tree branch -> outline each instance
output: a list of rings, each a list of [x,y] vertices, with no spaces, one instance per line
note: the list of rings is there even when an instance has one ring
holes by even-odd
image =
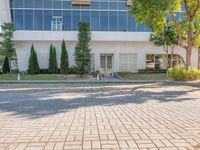
[[[196,15],[200,7],[200,0],[196,2],[198,3],[197,4],[196,7],[194,11],[191,15],[191,20],[193,20],[193,19]]]
[[[188,47],[183,43],[183,37],[180,30],[180,26],[179,25],[174,17],[173,12],[170,12],[171,18],[172,16],[172,21],[174,22],[175,28],[179,38],[179,46],[185,49]]]

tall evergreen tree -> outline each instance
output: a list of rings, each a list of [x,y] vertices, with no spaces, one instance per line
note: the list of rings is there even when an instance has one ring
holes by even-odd
[[[4,60],[2,69],[3,73],[9,73],[10,71],[9,60],[7,56],[6,56]]]
[[[49,62],[49,73],[57,73],[58,70],[57,61],[56,48],[51,45],[50,47]]]
[[[69,71],[69,66],[68,55],[65,43],[64,39],[62,42],[61,51],[61,55],[60,70],[61,74],[67,74]]]
[[[30,74],[38,74],[40,69],[39,66],[38,59],[37,58],[37,54],[34,49],[34,47],[32,44],[31,49],[29,60],[28,71]]]
[[[57,57],[56,48],[54,46],[53,52],[54,56],[54,60],[55,72],[56,74],[58,72],[58,68]]]
[[[90,55],[91,50],[89,46],[91,39],[91,35],[90,28],[89,24],[84,22],[80,22],[79,25],[78,42],[76,43],[75,50],[75,55],[74,53],[75,59],[75,69],[76,69],[78,74],[82,77],[85,74],[89,73],[91,69],[91,53]]]
[[[13,55],[16,55],[14,45],[14,43],[12,39],[13,37],[13,32],[15,31],[14,27],[12,23],[4,23],[4,25],[2,25],[2,31],[3,31],[0,35],[3,39],[3,41],[0,41],[0,49],[4,51],[6,56],[8,57],[9,63],[9,67],[10,65],[9,70],[10,68],[9,72],[11,73],[11,64],[12,60],[17,58],[17,57]]]

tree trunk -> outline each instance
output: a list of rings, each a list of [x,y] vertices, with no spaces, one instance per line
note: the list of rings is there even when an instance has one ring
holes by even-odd
[[[11,62],[11,57],[9,60],[10,72],[9,70],[11,76],[12,66],[11,68],[12,63]]]
[[[192,67],[191,66],[191,57],[192,47],[188,47],[186,50],[186,68]]]
[[[173,68],[173,57],[174,53],[175,45],[172,45],[171,48],[171,55],[170,64],[170,68]]]
[[[167,70],[169,67],[169,46],[167,46],[167,49],[166,60]]]
[[[200,69],[200,48],[198,48],[198,69]]]
[[[186,68],[192,67],[191,66],[191,56],[193,44],[193,37],[192,28],[190,27],[188,31],[188,44],[186,50]]]

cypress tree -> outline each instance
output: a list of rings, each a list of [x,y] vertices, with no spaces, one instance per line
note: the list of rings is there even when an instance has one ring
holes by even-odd
[[[56,48],[51,45],[50,47],[49,62],[49,73],[57,73],[58,70],[57,61]]]
[[[10,69],[9,71],[11,75],[11,72],[12,67],[11,63],[14,58],[16,58],[17,59],[15,51],[14,43],[13,38],[13,32],[15,31],[14,26],[12,23],[5,23],[0,27],[2,27],[2,31],[4,32],[0,33],[0,37],[4,38],[2,39],[4,40],[0,41],[0,47],[1,47],[5,50],[6,56],[8,57],[9,65],[9,69]]]
[[[54,68],[54,73],[57,73],[58,72],[58,68],[57,59],[56,48],[54,46],[53,50],[53,54],[54,58],[53,56]]]
[[[90,50],[89,46],[91,39],[91,35],[90,28],[89,24],[84,22],[80,22],[79,24],[79,28],[78,41],[75,47],[75,55],[74,53],[75,59],[75,68],[77,72],[81,77],[85,74],[89,73],[91,69],[91,54],[90,56],[91,48]]]
[[[4,60],[2,69],[3,73],[9,73],[10,71],[10,69],[8,57],[7,55]]]
[[[37,57],[37,54],[34,49],[34,48],[33,44],[31,47],[30,57],[29,58],[28,73],[33,74],[38,74],[39,72],[39,68],[40,70],[39,65]]]
[[[67,74],[69,70],[69,66],[68,55],[65,43],[64,39],[62,42],[61,49],[61,57],[60,70],[61,74]]]

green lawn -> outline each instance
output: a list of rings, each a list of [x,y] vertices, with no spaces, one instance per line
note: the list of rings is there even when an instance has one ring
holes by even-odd
[[[53,74],[45,74],[33,75],[29,75],[25,74],[27,75],[20,75],[22,81],[23,80],[88,80],[86,79],[94,80],[95,78],[93,76],[89,75],[86,76],[88,77],[81,78],[77,75],[71,74],[67,75]],[[1,74],[0,76],[0,80],[17,80],[17,74],[10,74],[12,75],[6,74]]]
[[[117,73],[125,80],[170,80],[169,76],[168,78],[166,74],[146,74],[132,73]]]

